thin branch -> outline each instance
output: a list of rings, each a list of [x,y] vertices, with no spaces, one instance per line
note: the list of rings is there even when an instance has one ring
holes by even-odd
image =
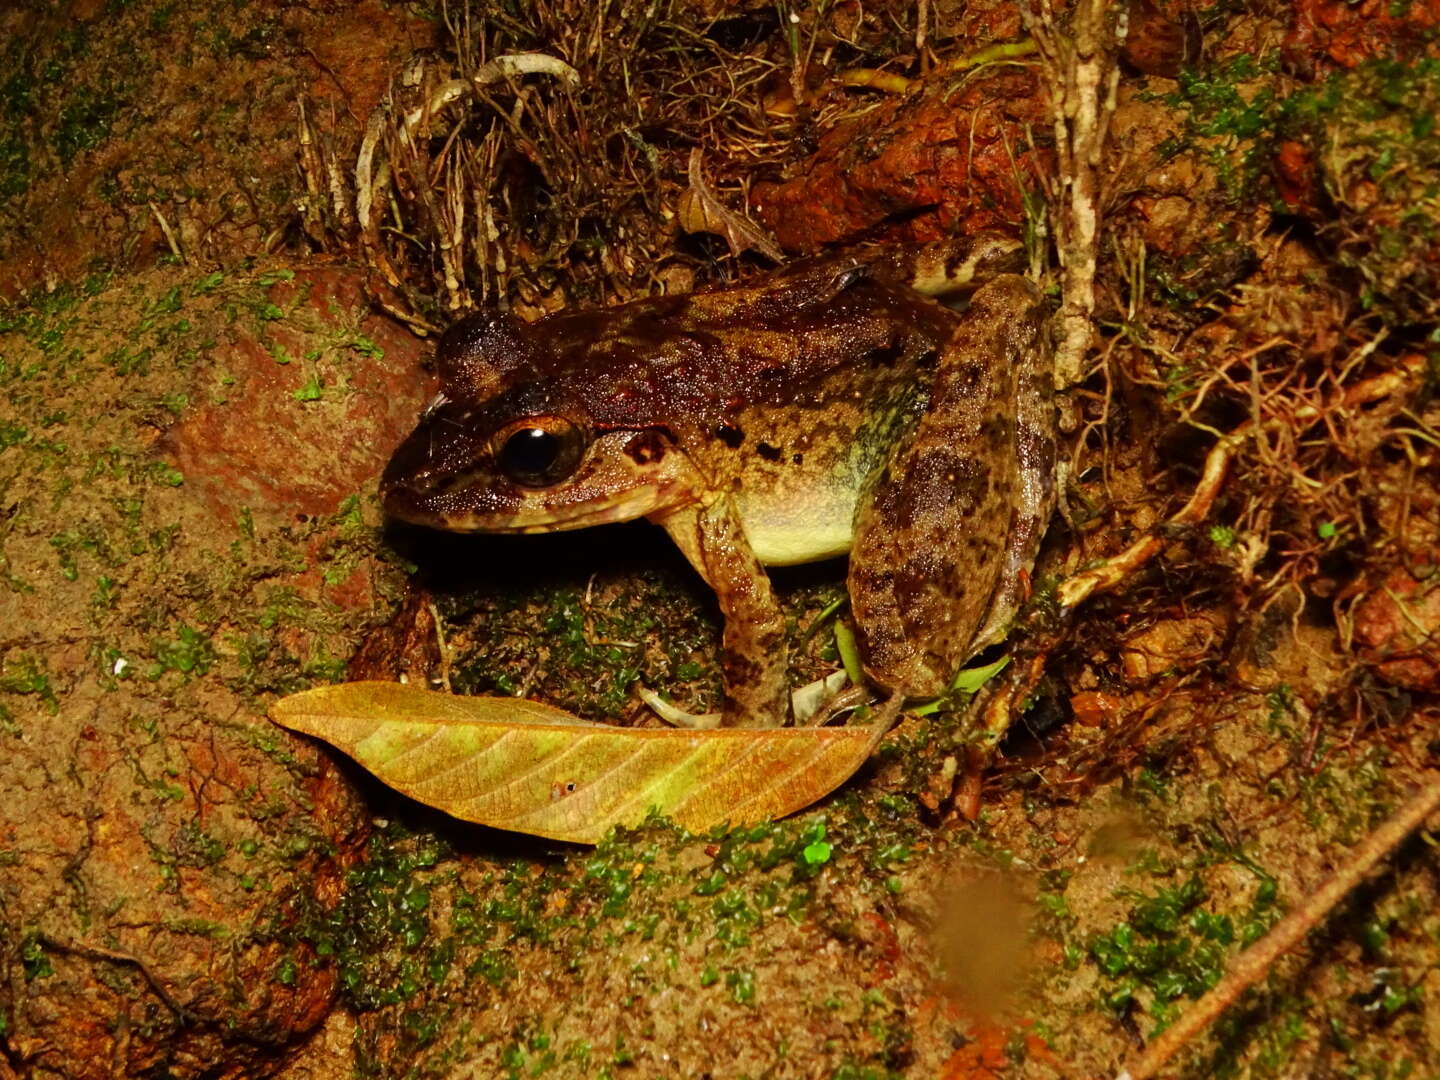
[[[1280,956],[1298,944],[1361,880],[1374,866],[1440,808],[1440,775],[1427,774],[1422,789],[1387,821],[1351,850],[1348,860],[1265,935],[1237,958],[1228,974],[1158,1038],[1130,1066],[1119,1073],[1116,1080],[1150,1080],[1193,1038],[1207,1028],[1246,990],[1265,977]]]
[[[1185,506],[1160,528],[1133,544],[1122,553],[1090,569],[1072,576],[1060,585],[1059,596],[1061,608],[1073,608],[1096,592],[1114,589],[1157,554],[1167,542],[1165,534],[1176,527],[1196,525],[1207,516],[1221,490],[1240,439],[1239,434],[1225,437],[1213,447],[1207,456],[1201,477]]]
[[[171,227],[166,219],[153,201],[146,203],[156,219],[174,257],[183,264],[189,264]]]

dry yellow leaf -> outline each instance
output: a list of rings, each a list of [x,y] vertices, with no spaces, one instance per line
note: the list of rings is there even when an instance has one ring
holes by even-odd
[[[845,781],[865,761],[884,731],[879,727],[736,729],[627,729],[589,722],[550,706],[510,697],[461,697],[388,682],[359,682],[317,688],[280,699],[271,708],[272,719],[285,727],[320,738],[347,753],[384,783],[419,801],[466,821],[560,840],[596,844],[613,825],[636,826],[653,808],[688,829],[701,831],[726,822],[737,825],[782,817],[814,802]]]

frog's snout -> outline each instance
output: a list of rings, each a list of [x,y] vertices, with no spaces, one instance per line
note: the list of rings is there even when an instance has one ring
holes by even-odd
[[[483,512],[490,499],[482,477],[473,470],[450,472],[433,470],[391,479],[388,475],[382,478],[380,490],[384,512],[388,517],[410,523],[460,531],[469,531],[477,527],[471,520]]]
[[[460,477],[433,472],[426,472],[411,476],[392,480],[388,476],[382,479],[381,492],[387,511],[393,504],[397,509],[410,505],[409,500],[424,500],[460,490],[465,486]]]
[[[473,486],[477,475],[476,460],[483,447],[468,445],[468,440],[453,439],[440,440],[432,422],[422,422],[395,451],[382,474],[379,486],[384,510],[391,517],[422,524],[433,524],[445,506],[463,499],[467,489]]]
[[[441,493],[444,478],[433,474],[402,474],[393,469],[393,461],[392,468],[387,468],[381,480],[380,491],[383,508],[387,516],[401,520],[412,521],[421,516],[428,503]]]

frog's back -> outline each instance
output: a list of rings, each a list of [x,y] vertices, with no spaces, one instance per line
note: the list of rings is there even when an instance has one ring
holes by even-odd
[[[677,297],[646,299],[599,311],[562,312],[525,327],[522,333],[533,343],[526,378],[562,386],[601,428],[613,425],[715,428],[742,418],[753,410],[799,408],[812,412],[829,407],[846,380],[867,383],[914,379],[916,370],[930,366],[954,325],[955,313],[910,290],[867,277],[861,268],[827,265],[777,285],[738,287]]]

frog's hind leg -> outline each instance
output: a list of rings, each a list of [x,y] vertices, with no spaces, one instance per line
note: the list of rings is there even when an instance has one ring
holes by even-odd
[[[944,691],[956,671],[980,649],[1001,638],[1022,598],[1024,573],[1034,557],[1051,506],[1054,446],[1041,302],[1037,289],[1016,275],[1002,275],[978,290],[939,361],[928,407],[911,439],[902,441],[878,473],[858,512],[849,573],[849,589],[868,674],[881,684],[910,696],[934,696]]]
[[[886,248],[867,265],[874,276],[934,297],[947,297],[969,293],[1001,274],[1019,272],[1026,263],[1026,248],[1021,241],[999,232],[981,232],[923,244],[900,245]]]

